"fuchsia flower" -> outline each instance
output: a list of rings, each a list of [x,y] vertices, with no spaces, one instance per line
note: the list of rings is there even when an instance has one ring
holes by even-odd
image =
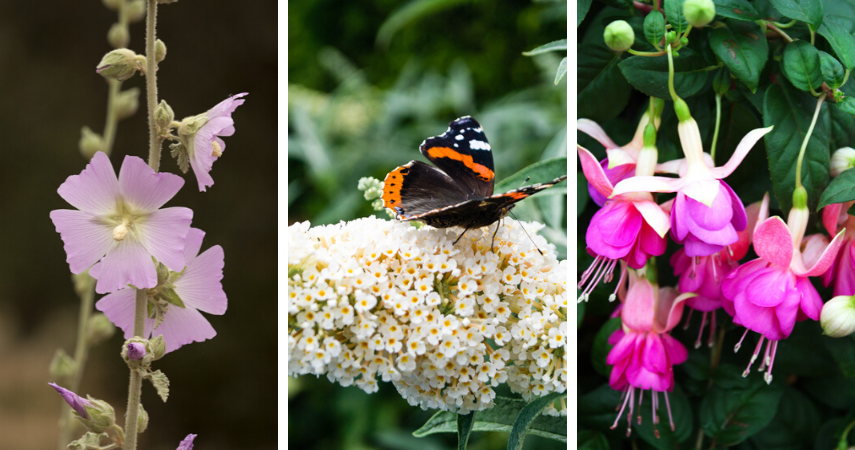
[[[616,185],[611,195],[617,196],[633,192],[678,192],[671,210],[671,235],[676,242],[684,245],[687,256],[708,256],[720,252],[724,247],[738,241],[737,232],[745,229],[747,225],[746,213],[741,201],[727,184],[721,180],[733,172],[758,140],[772,129],[772,127],[752,130],[742,139],[728,163],[721,167],[714,167],[705,162],[705,155],[697,123],[692,118],[678,122],[678,132],[686,159],[679,178],[670,178],[650,176],[637,176],[623,180]]]
[[[149,337],[153,334],[162,335],[166,345],[166,351],[170,352],[186,344],[203,341],[215,337],[216,331],[199,311],[219,315],[224,314],[227,308],[227,298],[222,288],[221,281],[223,276],[224,258],[223,250],[218,244],[199,254],[204,235],[203,231],[192,227],[187,234],[183,270],[178,273],[171,272],[166,280],[162,280],[158,287],[149,291],[150,311],[154,314],[160,307],[164,320],[155,328],[155,317],[150,316],[146,318],[144,337]],[[135,289],[123,289],[104,297],[97,302],[96,308],[104,313],[116,325],[124,330],[125,339],[133,337]],[[89,274],[97,279],[100,274],[100,266],[94,266]],[[174,291],[178,301],[171,295]]]
[[[118,179],[107,155],[98,151],[80,175],[71,175],[58,189],[60,196],[79,210],[53,210],[50,216],[63,241],[71,271],[76,274],[82,273],[100,261],[102,268],[96,287],[97,293],[107,293],[132,285],[138,288],[151,288],[157,285],[157,277],[152,257],[176,272],[184,266],[185,238],[189,229],[193,214],[191,209],[180,207],[159,209],[177,193],[184,183],[183,178],[167,173],[155,173],[142,159],[132,156],[125,156]]]
[[[225,143],[220,137],[233,135],[235,131],[234,122],[231,115],[237,108],[245,102],[243,98],[248,93],[242,93],[230,97],[217,105],[204,114],[183,121],[182,126],[179,130],[179,136],[187,151],[189,162],[197,179],[199,190],[203,192],[215,183],[209,173],[213,164],[222,154],[225,148]]]
[[[665,237],[669,228],[668,215],[654,202],[651,194],[647,192],[639,192],[618,196],[612,196],[613,187],[602,167],[588,150],[577,146],[582,167],[586,177],[593,187],[605,197],[611,197],[606,203],[593,217],[586,233],[586,241],[589,253],[595,256],[595,262],[583,273],[579,285],[580,289],[589,280],[588,288],[583,291],[580,301],[585,300],[600,280],[610,281],[618,260],[624,259],[631,268],[642,268],[649,257],[663,254],[667,244]],[[626,271],[624,266],[618,286],[623,282]],[[609,299],[614,301],[614,293]]]
[[[849,296],[855,295],[855,244],[855,217],[851,216],[847,212],[854,202],[849,202],[842,204],[832,204],[823,208],[822,221],[829,235],[833,236],[839,233],[845,226],[846,230],[841,243],[841,249],[830,268],[821,277],[824,287],[834,283],[833,297],[845,295]]]
[[[666,288],[658,289],[643,276],[638,278],[631,272],[629,289],[621,312],[622,328],[611,335],[608,342],[614,346],[608,355],[606,362],[613,366],[609,381],[611,387],[616,390],[624,390],[621,409],[611,429],[615,428],[625,408],[629,404],[627,436],[631,432],[629,427],[635,402],[636,389],[640,389],[637,395],[642,396],[644,390],[651,390],[652,396],[653,417],[657,417],[656,410],[658,406],[658,393],[663,391],[672,431],[674,427],[667,395],[674,387],[673,365],[680,364],[687,359],[688,353],[685,347],[667,333],[679,322],[683,310],[684,300],[696,295],[692,293],[678,295],[675,288]]]
[[[819,319],[823,303],[808,277],[818,276],[827,271],[834,261],[842,241],[842,232],[837,235],[827,247],[820,245],[807,245],[802,252],[802,242],[809,214],[806,207],[793,207],[789,213],[788,224],[778,217],[762,218],[754,232],[754,247],[759,258],[742,265],[728,275],[722,284],[723,304],[726,310],[733,315],[734,322],[747,328],[735,349],[737,350],[750,329],[761,334],[750,362],[743,375],[747,376],[750,368],[760,352],[764,339],[769,339],[760,370],[768,369],[764,377],[769,384],[772,379],[772,369],[778,342],[790,335],[797,320]]]

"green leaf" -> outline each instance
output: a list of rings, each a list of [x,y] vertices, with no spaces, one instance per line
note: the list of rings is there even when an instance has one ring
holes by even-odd
[[[628,82],[645,94],[659,98],[670,98],[668,86],[668,65],[667,56],[652,57],[634,56],[619,63],[620,70]],[[704,88],[711,69],[706,62],[703,57],[687,48],[680,49],[680,56],[674,59],[674,83],[677,94],[684,99],[692,96],[698,93]]]
[[[558,85],[560,81],[566,74],[567,70],[568,58],[564,57],[559,64],[554,81],[554,85]]]
[[[650,44],[659,47],[666,33],[666,26],[664,17],[660,14],[656,13],[650,13],[645,17],[643,24],[643,31],[646,38]]]
[[[782,14],[787,17],[808,23],[815,31],[823,22],[823,9],[821,0],[769,0],[775,8]]]
[[[549,182],[561,176],[566,175],[567,167],[567,157],[557,157],[537,162],[526,167],[509,177],[504,179],[494,186],[494,192],[501,193],[509,191],[518,188],[527,178],[531,177],[526,184],[534,184],[538,183]],[[566,181],[562,181],[560,184],[537,195],[553,195],[566,193]]]
[[[742,369],[729,364],[723,364],[716,371],[713,385],[700,403],[700,423],[706,435],[712,438],[716,446],[728,446],[737,444],[759,432],[774,418],[783,390],[783,381],[779,376],[771,385],[767,385],[759,374],[753,372],[746,378],[742,378]]]
[[[166,402],[169,394],[169,381],[165,374],[158,370],[153,372],[149,372],[143,376],[150,381],[156,390],[158,395],[162,400],[164,402]]]
[[[608,342],[609,337],[621,327],[621,321],[619,317],[615,317],[608,320],[600,329],[595,336],[592,348],[592,364],[597,373],[605,376],[609,376],[611,367],[606,364],[606,358],[612,347]]]
[[[473,411],[466,415],[460,414],[457,415],[458,439],[458,450],[466,450],[468,440],[474,424],[474,419],[477,412]]]
[[[851,146],[855,140],[855,117],[843,111],[836,107],[829,109],[831,121],[832,140],[830,148],[838,149],[838,148]]]
[[[845,70],[840,62],[831,55],[823,51],[819,50],[820,61],[821,65],[821,70],[823,78],[826,83],[831,89],[835,89],[839,87],[843,84],[845,74]]]
[[[800,380],[800,386],[812,397],[821,403],[830,408],[845,410],[850,410],[855,403],[855,382],[838,371],[836,375],[821,377],[810,377]]]
[[[745,22],[732,22],[729,27],[720,27],[712,31],[709,40],[710,46],[713,51],[735,77],[743,81],[753,93],[759,85],[759,78],[768,58],[768,47],[765,35],[757,24]],[[818,62],[815,70],[819,71]]]
[[[577,302],[577,329],[580,328],[584,318],[585,306],[586,302]]]
[[[848,378],[855,378],[855,335],[851,335],[845,337],[837,338],[833,338],[826,336],[823,338],[826,347],[830,352],[844,374]]]
[[[820,418],[818,410],[811,399],[797,389],[787,386],[784,391],[773,420],[760,432],[751,438],[752,443],[762,449],[791,450],[798,450],[810,448],[820,427]]]
[[[824,19],[822,24],[817,31],[821,36],[825,37],[835,52],[837,56],[846,68],[851,69],[855,68],[855,39],[849,31],[843,20],[837,16],[829,16]]]
[[[376,41],[378,46],[387,47],[395,33],[410,23],[418,19],[458,6],[462,4],[471,2],[471,0],[413,0],[393,12],[381,25],[378,30]]]
[[[787,214],[792,204],[792,195],[795,185],[795,171],[797,159],[801,145],[811,121],[817,101],[811,96],[796,90],[785,80],[779,78],[779,84],[770,86],[767,91],[764,100],[764,126],[774,126],[773,130],[765,135],[765,139],[771,177],[776,197],[783,211]],[[816,205],[829,177],[829,116],[826,107],[820,113],[806,150],[802,167],[802,184],[808,192],[809,205]]]
[[[526,56],[532,56],[553,51],[567,51],[567,39],[560,39],[540,46],[532,50],[527,52],[521,53]]]
[[[485,410],[479,411],[472,429],[474,431],[493,431],[510,432],[516,418],[527,404],[524,400],[497,396],[494,401],[495,407]],[[539,415],[525,433],[563,442],[566,442],[567,426],[567,418]],[[422,437],[437,433],[457,433],[457,414],[449,411],[440,411],[435,414],[421,427],[412,434],[416,437]]]
[[[752,22],[761,19],[762,17],[752,5],[745,0],[714,0],[716,14],[723,17]]]
[[[577,94],[578,116],[600,122],[606,121],[617,116],[627,104],[631,89],[618,66],[620,59],[618,55],[603,45],[579,45],[577,49],[578,58],[577,67]]]
[[[585,18],[589,10],[593,0],[577,0],[577,28]]]
[[[798,89],[804,91],[818,91],[823,81],[823,74],[821,68],[821,64],[820,55],[817,49],[808,42],[801,40],[797,40],[787,45],[784,51],[782,68],[784,73],[792,84]]]
[[[848,214],[851,215],[855,216],[855,204],[852,205],[847,211]]]
[[[579,426],[593,429],[603,431],[609,430],[617,417],[617,408],[621,400],[621,392],[614,390],[607,384],[603,384],[594,390],[579,397],[577,404],[577,409]]]
[[[668,23],[672,25],[672,30],[679,36],[688,29],[689,25],[683,14],[683,4],[684,0],[664,0],[664,7],[665,13]]]
[[[847,169],[832,180],[821,196],[817,210],[831,204],[844,203],[855,199],[855,169]]]
[[[667,393],[671,411],[671,416],[674,421],[675,431],[671,431],[666,404],[662,393],[657,393],[659,409],[657,413],[661,422],[654,427],[653,422],[651,403],[644,399],[642,406],[636,406],[635,415],[641,414],[641,425],[634,419],[632,423],[633,430],[647,443],[660,450],[668,450],[680,448],[680,443],[688,439],[692,435],[693,421],[692,409],[687,398],[679,386],[675,386],[673,392]],[[659,435],[656,435],[657,430]]]
[[[587,181],[582,172],[577,172],[577,187],[576,191],[577,197],[577,219],[583,213],[587,205],[589,197]]]
[[[579,450],[609,450],[609,444],[605,436],[600,432],[582,429],[577,432],[577,443],[576,448]]]
[[[835,103],[835,105],[839,110],[851,115],[855,115],[855,98],[847,96]]]
[[[525,435],[536,419],[546,407],[561,397],[566,397],[566,393],[560,393],[554,392],[541,397],[537,398],[525,406],[521,411],[514,422],[509,438],[507,450],[522,450]],[[566,435],[564,440],[566,443]]]

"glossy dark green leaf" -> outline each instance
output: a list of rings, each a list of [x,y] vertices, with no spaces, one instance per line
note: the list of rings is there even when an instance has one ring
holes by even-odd
[[[770,173],[776,197],[782,209],[788,213],[792,203],[792,195],[795,185],[795,167],[801,144],[809,127],[816,105],[816,98],[797,90],[784,80],[779,77],[779,84],[770,86],[765,95],[763,116],[764,126],[774,126],[773,130],[764,137],[768,156]],[[824,105],[807,146],[802,167],[802,184],[808,192],[810,208],[818,203],[819,197],[828,182],[830,154],[829,147],[829,113]]]
[[[579,424],[584,427],[601,431],[608,431],[617,418],[617,408],[622,399],[619,391],[613,390],[607,383],[600,386],[592,391],[580,396],[577,403],[577,409]]]
[[[602,433],[595,431],[582,429],[577,432],[577,443],[576,448],[579,450],[609,450],[609,444],[606,438]]]
[[[829,108],[831,120],[831,125],[832,137],[831,148],[837,149],[843,147],[852,146],[855,141],[855,117],[835,107]]]
[[[752,4],[745,0],[714,0],[716,14],[723,17],[752,22],[761,19],[761,15],[757,11]]]
[[[714,383],[700,404],[700,423],[706,435],[712,439],[716,446],[724,446],[735,445],[759,432],[774,418],[783,390],[784,382],[781,378],[774,379],[771,385],[767,385],[760,374],[752,371],[747,378],[742,378],[742,368],[724,363],[717,369]]]
[[[802,40],[798,40],[788,44],[784,50],[782,68],[784,73],[796,89],[808,92],[812,90],[815,92],[820,90],[821,85],[824,80],[821,68],[821,63],[819,51],[811,44]]]
[[[474,419],[477,412],[471,412],[465,415],[457,414],[458,450],[466,450],[469,437],[471,433],[474,423]]]
[[[830,352],[843,373],[848,378],[855,378],[855,335],[838,338],[824,337],[825,346]]]
[[[833,178],[831,182],[822,194],[819,202],[818,209],[831,204],[844,203],[855,199],[855,169],[848,169],[838,175],[837,177]]]
[[[579,26],[586,16],[589,10],[593,0],[577,0],[577,27]]]
[[[671,25],[673,30],[678,36],[684,32],[685,32],[689,25],[683,14],[683,6],[684,0],[664,0],[664,7],[666,18]]]
[[[829,87],[833,89],[840,87],[843,83],[845,75],[845,70],[840,62],[831,55],[823,51],[819,50],[821,69],[822,75],[824,80]]]
[[[618,66],[620,59],[619,55],[602,45],[580,45],[577,49],[578,58],[577,67],[577,91],[578,117],[586,118],[600,122],[608,120],[618,115],[627,104],[631,89]]]
[[[855,97],[851,97],[847,96],[835,103],[835,106],[841,111],[847,114],[851,115],[855,115]]]
[[[541,397],[537,397],[529,403],[525,405],[515,419],[508,441],[508,450],[521,450],[523,446],[525,436],[529,429],[545,408],[557,400],[562,397],[566,397],[566,393],[560,393],[554,392]],[[564,435],[564,440],[566,443],[566,429]]]
[[[645,18],[643,24],[643,29],[645,37],[650,44],[656,46],[661,45],[666,32],[666,26],[665,19],[661,14],[655,13],[650,13]]]
[[[776,10],[788,18],[794,19],[808,23],[815,31],[823,22],[823,8],[821,0],[769,0]]]
[[[829,408],[844,410],[850,410],[855,403],[855,381],[838,372],[838,374],[824,377],[811,377],[803,379],[800,384],[810,396]]]
[[[775,415],[772,421],[760,432],[751,438],[752,443],[759,448],[782,450],[798,450],[810,448],[820,427],[820,418],[818,410],[810,398],[798,390],[788,386],[784,390]]]
[[[561,39],[537,47],[529,51],[523,52],[523,55],[528,56],[532,56],[554,51],[567,51],[567,39]]]
[[[634,418],[632,422],[633,433],[637,435],[651,446],[660,450],[669,450],[682,447],[679,444],[687,440],[692,435],[693,419],[692,409],[687,398],[679,386],[675,386],[674,391],[667,393],[675,428],[672,432],[669,421],[666,401],[663,393],[658,393],[658,409],[657,414],[660,421],[655,427],[653,423],[651,391],[644,392],[646,397],[640,406],[636,405],[634,416],[641,415],[641,424]],[[619,426],[623,426],[627,418],[623,417]],[[635,395],[639,395],[638,390]]]
[[[766,63],[768,56],[768,45],[764,34],[757,24],[746,22],[733,22],[727,27],[721,27],[711,31],[709,40],[711,49],[735,77],[743,81],[752,92],[758,88],[760,74]],[[820,69],[817,62],[817,71]]]
[[[670,98],[668,87],[668,65],[667,56],[652,57],[634,56],[623,61],[619,64],[620,70],[630,84],[645,94],[659,98]],[[701,56],[684,47],[680,52],[680,56],[674,59],[674,67],[675,73],[674,80],[675,90],[680,97],[687,98],[699,93],[705,86],[712,69]]]
[[[611,367],[606,364],[606,358],[612,347],[608,342],[609,337],[620,328],[621,322],[620,318],[611,318],[599,330],[594,340],[592,351],[592,363],[595,370],[602,375],[608,376],[610,371]]]
[[[850,70],[855,68],[855,37],[850,33],[846,24],[845,20],[837,16],[828,16],[823,21],[817,32],[827,40],[844,66]]]

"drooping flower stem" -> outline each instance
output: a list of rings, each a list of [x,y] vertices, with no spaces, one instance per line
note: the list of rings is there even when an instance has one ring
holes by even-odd
[[[161,152],[162,140],[158,135],[155,120],[155,111],[158,102],[156,76],[157,62],[155,54],[156,50],[156,24],[157,0],[148,0],[146,20],[146,87],[149,129],[149,165],[155,172],[159,171],[159,167]]]
[[[135,450],[137,438],[138,416],[141,394],[142,380],[142,375],[139,369],[131,369],[128,403],[126,414],[124,450]],[[146,293],[145,289],[137,289],[135,299],[134,336],[142,336],[144,331],[146,307]]]
[[[825,95],[821,95],[818,100],[814,114],[811,123],[802,143],[798,157],[796,167],[796,188],[802,187],[801,176],[803,159],[804,157],[806,148],[814,128],[823,103],[826,97]]]
[[[669,73],[668,76],[668,86],[671,97],[676,102],[679,98],[674,87],[674,78],[675,74],[674,67],[672,51],[670,43],[666,43],[666,49],[668,60]]]
[[[716,119],[714,131],[713,138],[710,150],[710,154],[713,161],[715,161],[715,155],[720,126],[721,116],[721,101],[722,95],[717,93],[715,97],[716,105]]]

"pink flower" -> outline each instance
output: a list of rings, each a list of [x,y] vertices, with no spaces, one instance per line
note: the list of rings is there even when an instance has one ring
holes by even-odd
[[[107,155],[98,151],[80,175],[72,175],[57,189],[60,196],[79,210],[53,210],[50,216],[63,241],[71,271],[76,274],[82,273],[100,261],[102,268],[96,287],[97,293],[107,293],[132,285],[138,288],[153,288],[158,283],[153,258],[175,271],[183,268],[185,240],[193,215],[192,210],[181,207],[159,209],[177,193],[184,183],[181,177],[166,173],[155,173],[142,159],[132,156],[125,156],[118,179]]]
[[[194,446],[194,440],[197,435],[193,434],[188,434],[185,439],[180,442],[179,447],[175,450],[192,450]]]
[[[178,273],[171,272],[166,280],[162,280],[158,287],[148,293],[151,315],[146,318],[144,337],[161,334],[166,344],[166,351],[170,352],[192,342],[199,342],[215,337],[216,331],[199,311],[219,315],[224,314],[227,308],[227,298],[222,288],[221,281],[223,276],[224,256],[222,248],[217,245],[199,254],[204,234],[200,229],[191,228],[187,235],[187,244],[185,249],[183,270]],[[123,289],[104,297],[97,302],[96,308],[104,313],[116,325],[124,330],[125,339],[133,337],[135,289]],[[94,266],[89,274],[97,279],[100,274],[100,266]],[[155,326],[159,314],[162,318],[162,322]]]
[[[649,113],[645,113],[639,123],[633,138],[630,142],[621,147],[614,143],[601,127],[595,122],[585,118],[577,120],[577,130],[586,133],[605,147],[608,156],[599,163],[609,181],[613,185],[624,179],[635,175],[636,163],[643,144],[644,129],[649,122]],[[589,183],[588,190],[591,198],[601,207],[605,204],[607,197],[602,194]],[[659,120],[656,120],[654,124],[658,128]]]
[[[797,320],[819,320],[823,302],[808,278],[821,275],[832,265],[841,244],[842,232],[826,247],[819,245],[807,245],[803,253],[801,247],[809,213],[806,208],[793,207],[788,219],[789,227],[780,217],[772,217],[761,221],[754,231],[754,247],[759,257],[741,266],[729,274],[722,284],[723,303],[727,312],[732,312],[735,323],[746,327],[745,333],[735,348],[738,350],[747,332],[751,330],[762,334],[750,362],[743,376],[747,376],[748,371],[760,352],[764,339],[769,340],[760,369],[769,368],[764,377],[769,384],[772,379],[772,369],[778,342],[790,335]]]
[[[652,390],[653,408],[657,408],[659,391],[665,393],[665,399],[672,431],[674,426],[666,393],[673,390],[674,382],[673,365],[680,364],[687,359],[688,353],[685,347],[667,333],[680,321],[685,299],[696,295],[691,293],[678,296],[676,289],[670,288],[659,289],[642,276],[638,278],[631,272],[629,289],[621,312],[622,328],[611,335],[608,342],[614,346],[608,355],[606,362],[613,366],[609,382],[613,389],[625,391],[623,402],[615,422],[611,428],[615,428],[625,408],[629,404],[628,423],[631,418],[635,401],[636,389],[641,390],[636,394],[641,395],[644,390]],[[631,431],[628,424],[627,435]]]
[[[821,278],[825,287],[834,284],[833,297],[844,295],[855,295],[855,244],[855,217],[851,216],[847,212],[854,202],[848,202],[843,204],[832,204],[823,208],[822,219],[825,227],[829,234],[833,236],[838,233],[845,227],[846,231],[841,244],[841,249],[829,270],[823,274]]]
[[[678,123],[678,131],[686,160],[680,171],[680,179],[649,176],[639,176],[626,179],[616,185],[612,194],[616,196],[632,192],[678,192],[671,210],[671,234],[676,243],[684,244],[687,256],[707,256],[720,252],[724,247],[737,241],[737,232],[745,229],[747,225],[745,210],[741,201],[727,184],[721,180],[734,171],[757,141],[773,128],[754,129],[745,136],[726,165],[721,167],[713,167],[706,162],[698,127],[693,118]]]
[[[243,98],[248,93],[242,93],[230,97],[217,105],[204,114],[183,121],[182,126],[179,130],[179,136],[188,154],[189,163],[192,168],[197,179],[199,190],[203,192],[215,183],[209,173],[213,164],[222,154],[225,148],[225,143],[220,137],[233,135],[235,131],[234,122],[231,115],[237,108],[245,102]]]
[[[654,202],[651,193],[640,192],[610,198],[603,208],[594,215],[586,232],[586,241],[589,253],[595,256],[595,262],[583,273],[579,285],[580,289],[587,281],[591,281],[579,300],[586,300],[588,295],[600,280],[610,281],[618,260],[624,259],[631,268],[642,268],[649,257],[663,254],[667,243],[665,237],[669,228],[668,215]],[[577,146],[582,167],[586,177],[594,188],[607,197],[611,196],[613,187],[600,165],[592,154],[584,148]],[[625,275],[625,267],[621,276],[621,282]],[[614,293],[610,299],[614,301]]]
[[[74,411],[80,416],[85,419],[89,419],[89,415],[84,407],[91,407],[93,406],[91,402],[81,397],[69,390],[61,387],[54,383],[47,383],[59,393],[61,394],[63,398]]]

